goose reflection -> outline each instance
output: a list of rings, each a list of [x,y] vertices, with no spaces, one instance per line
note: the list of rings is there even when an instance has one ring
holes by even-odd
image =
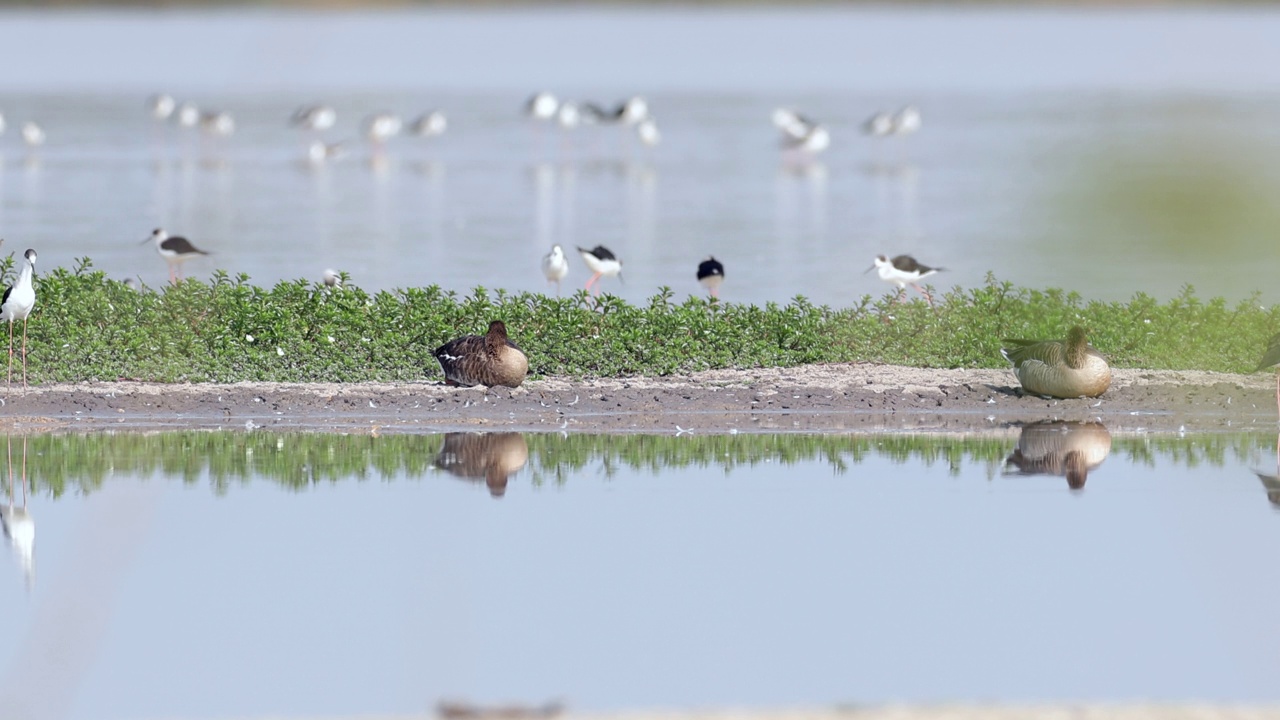
[[[1107,457],[1111,448],[1111,436],[1103,424],[1098,422],[1044,421],[1023,426],[1017,446],[1006,460],[1005,474],[1066,476],[1069,489],[1076,490],[1083,489],[1089,472],[1097,468]]]
[[[10,547],[21,568],[27,590],[30,591],[34,582],[34,545],[35,527],[34,520],[27,507],[26,448],[26,438],[23,437],[21,481],[22,502],[20,506],[15,504],[15,496],[12,451],[12,438],[8,436],[8,465],[9,475],[7,504],[0,507],[0,522],[6,542]]]
[[[483,479],[492,497],[504,496],[509,478],[524,467],[528,460],[528,446],[521,433],[448,433],[434,463],[436,467],[463,479],[472,480]]]
[[[1277,510],[1280,510],[1280,437],[1278,437],[1276,452],[1277,456],[1276,463],[1276,469],[1274,474],[1266,473],[1257,470],[1253,471],[1262,484],[1268,500]]]

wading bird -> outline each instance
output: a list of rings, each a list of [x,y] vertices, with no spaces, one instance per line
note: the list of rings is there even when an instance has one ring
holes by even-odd
[[[586,282],[585,289],[590,290],[602,277],[611,276],[618,276],[621,281],[622,264],[611,251],[602,245],[597,245],[594,249],[577,248],[587,266],[595,274]],[[597,283],[596,290],[597,295],[599,289]]]
[[[544,121],[550,121],[556,117],[560,104],[556,96],[548,92],[543,91],[535,94],[525,103],[525,115],[533,120]]]
[[[168,263],[170,283],[175,284],[181,279],[180,266],[185,261],[197,256],[208,255],[208,252],[198,249],[186,237],[176,236],[169,236],[162,228],[156,228],[149,237],[143,240],[144,244],[149,241],[154,242],[158,254]]]
[[[490,323],[487,335],[467,335],[450,341],[433,350],[433,355],[440,363],[448,385],[471,387],[476,385],[517,387],[523,382],[528,370],[528,360],[522,350],[508,337],[505,325],[501,320],[495,320]]]
[[[1259,364],[1254,372],[1275,366],[1280,364],[1280,333],[1272,336],[1268,341],[1266,350]],[[1280,369],[1278,369],[1276,374],[1277,380],[1277,389],[1276,391],[1278,411],[1280,411]],[[1280,445],[1278,445],[1278,462],[1280,462]]]
[[[0,320],[9,322],[9,364],[7,388],[11,390],[13,362],[13,323],[20,319],[23,324],[22,349],[21,347],[24,396],[27,388],[27,373],[26,326],[28,317],[34,307],[36,298],[33,283],[33,277],[37,254],[34,249],[29,249],[24,252],[25,263],[15,283],[6,290],[0,303]]]
[[[711,256],[699,263],[696,274],[698,282],[704,287],[708,289],[712,297],[718,297],[718,291],[725,277],[723,264]]]
[[[550,252],[542,258],[541,268],[546,279],[556,285],[558,295],[560,294],[561,282],[568,272],[568,262],[561,246],[557,244],[552,247]]]
[[[922,264],[909,255],[898,255],[891,259],[884,255],[878,255],[871,266],[864,273],[876,269],[880,278],[885,281],[898,287],[899,291],[896,301],[901,299],[905,292],[905,287],[909,284],[923,295],[929,304],[933,305],[932,296],[918,284],[922,279],[947,269],[940,267],[929,267]]]
[[[335,126],[337,117],[335,109],[330,106],[323,104],[299,107],[291,116],[289,125],[313,132],[327,130]]]
[[[1111,372],[1105,357],[1088,343],[1086,332],[1082,327],[1076,326],[1069,331],[1067,340],[1051,340],[1045,341],[1005,339],[1001,354],[1013,364],[1015,374],[1025,392],[1042,396],[1058,398],[1099,397],[1108,389],[1111,381]]]

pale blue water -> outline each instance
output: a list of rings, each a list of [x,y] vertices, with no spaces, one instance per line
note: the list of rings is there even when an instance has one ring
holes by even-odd
[[[820,706],[838,703],[977,701],[1152,701],[1276,702],[1280,625],[1274,623],[1280,514],[1253,471],[1274,466],[1274,439],[1266,436],[1111,437],[1094,427],[1088,483],[1072,492],[1060,476],[1012,476],[1002,465],[1018,436],[971,441],[903,436],[829,438],[825,456],[802,436],[714,438],[503,437],[504,448],[525,448],[499,500],[479,484],[430,467],[441,439],[211,434],[32,441],[29,463],[37,489],[27,503],[38,525],[33,581],[28,592],[15,557],[0,558],[0,715],[27,718],[281,717],[424,712],[444,697],[482,703],[563,701],[582,711],[648,708]]]
[[[693,276],[697,261],[712,253],[727,265],[726,299],[783,302],[797,294],[840,307],[888,289],[866,270],[875,254],[912,252],[924,263],[948,267],[936,284],[976,286],[987,273],[1033,287],[1067,287],[1092,298],[1124,299],[1141,290],[1166,298],[1190,282],[1204,294],[1279,300],[1270,277],[1280,186],[1280,11],[1270,8],[1092,10],[805,8],[609,9],[560,8],[530,10],[393,10],[374,12],[6,11],[0,62],[16,70],[0,80],[0,106],[11,128],[0,140],[0,231],[7,251],[37,247],[43,271],[87,255],[113,276],[163,284],[166,265],[140,242],[156,225],[187,236],[215,255],[189,264],[187,273],[204,278],[219,267],[266,284],[338,268],[371,290],[436,283],[450,289],[548,290],[537,264],[552,243],[609,246],[624,260],[626,284],[606,279],[604,288],[639,302],[669,284],[680,295],[699,292]],[[612,129],[589,128],[566,134],[531,126],[519,114],[525,98],[542,88],[579,101],[613,103],[638,92],[648,98],[665,140],[651,151]],[[357,136],[360,117],[389,108],[410,117],[433,107],[447,112],[451,129],[436,141],[396,140],[378,163]],[[239,130],[223,142],[152,125],[142,105],[157,90],[235,114]],[[340,124],[328,137],[353,141],[350,156],[321,168],[301,163],[306,140],[285,124],[294,107],[320,100],[337,106]],[[799,166],[781,157],[768,113],[779,105],[795,106],[830,127],[834,146],[819,161]],[[910,103],[921,107],[925,128],[913,138],[877,142],[857,132],[867,115]],[[22,149],[15,130],[26,118],[41,121],[50,139],[37,153]],[[588,273],[575,255],[565,288],[580,288]]]

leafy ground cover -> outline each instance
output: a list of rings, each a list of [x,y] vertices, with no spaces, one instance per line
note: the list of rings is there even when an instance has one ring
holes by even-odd
[[[660,375],[718,368],[784,367],[817,362],[867,361],[941,368],[1006,366],[999,352],[1001,337],[1062,337],[1073,323],[1087,327],[1093,343],[1118,367],[1252,372],[1270,336],[1280,329],[1280,306],[1263,306],[1257,296],[1233,305],[1219,298],[1202,301],[1190,287],[1166,303],[1140,293],[1125,303],[1090,301],[1073,292],[1019,288],[989,276],[981,287],[955,289],[938,297],[934,308],[917,299],[895,305],[893,298],[864,296],[847,309],[815,306],[801,296],[784,305],[723,303],[695,297],[678,302],[667,288],[640,306],[609,295],[594,299],[583,292],[564,298],[477,288],[465,297],[435,286],[371,293],[354,286],[336,290],[298,279],[262,289],[244,277],[218,273],[208,282],[189,279],[173,287],[136,289],[107,277],[84,258],[72,269],[58,268],[37,276],[38,301],[28,327],[29,375],[33,382],[128,379],[155,381],[392,381],[440,377],[440,370],[429,351],[454,336],[483,332],[491,318],[504,320],[513,339],[527,351],[534,375],[603,376]],[[12,282],[13,259],[0,260],[0,275]]]

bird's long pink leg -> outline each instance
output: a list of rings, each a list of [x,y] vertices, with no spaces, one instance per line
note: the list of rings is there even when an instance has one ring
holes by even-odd
[[[602,276],[602,274],[597,272],[587,281],[586,285],[586,289],[591,290],[593,283],[597,282]],[[598,295],[598,287],[596,293],[593,293]]]
[[[27,365],[26,334],[27,321],[24,317],[24,326],[22,348],[23,372],[24,397],[27,391]]]
[[[13,354],[13,323],[11,319],[9,323],[10,334],[9,353],[9,365],[7,385],[7,391],[11,389]]]

